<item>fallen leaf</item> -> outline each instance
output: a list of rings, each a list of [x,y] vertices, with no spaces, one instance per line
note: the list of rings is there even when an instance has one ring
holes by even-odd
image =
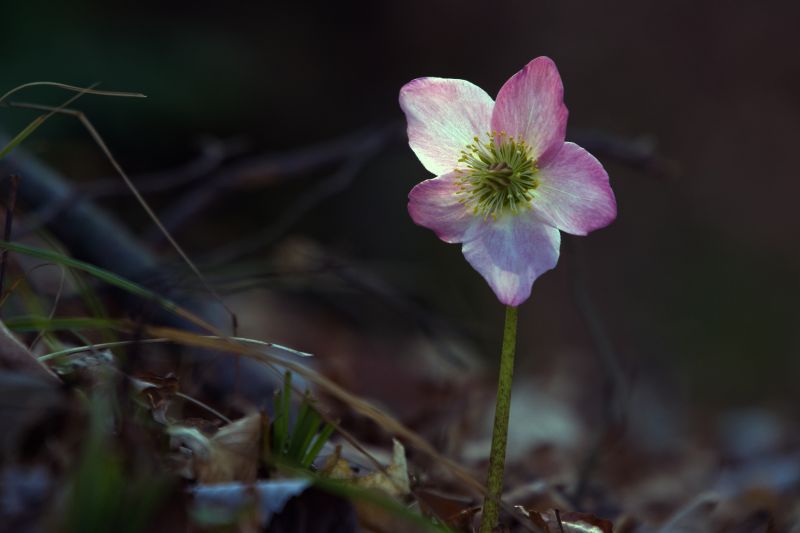
[[[262,427],[260,414],[254,413],[222,427],[217,433],[209,437],[196,428],[181,426],[173,426],[168,429],[171,441],[171,447],[175,453],[172,457],[176,460],[181,475],[205,484],[239,481],[244,482],[254,482],[257,476],[259,458],[258,453]]]

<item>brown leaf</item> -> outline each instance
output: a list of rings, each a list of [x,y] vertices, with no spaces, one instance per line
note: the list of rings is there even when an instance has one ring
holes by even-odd
[[[393,454],[391,464],[383,471],[376,471],[362,477],[358,477],[354,480],[356,485],[362,488],[375,488],[396,498],[407,496],[410,492],[410,482],[407,470],[407,464],[405,454],[405,449],[399,441],[395,439],[393,442]]]
[[[352,481],[357,487],[369,489],[377,489],[396,498],[407,496],[410,492],[410,482],[407,470],[407,465],[404,448],[400,442],[395,439],[393,443],[393,456],[390,465],[382,471],[376,471],[363,476],[357,476],[346,460],[341,457],[341,447],[337,446],[333,454],[327,458],[320,470],[321,474],[332,479]]]
[[[258,453],[262,427],[260,414],[254,413],[223,427],[213,436],[209,438],[196,428],[182,427],[173,427],[169,429],[173,449],[180,453],[176,458],[182,475],[202,483],[209,484],[236,481],[247,483],[256,481],[258,466]]]
[[[382,471],[376,471],[364,476],[357,477],[347,461],[341,458],[341,447],[337,446],[336,450],[326,461],[321,470],[321,474],[334,479],[345,480],[360,488],[369,489],[375,489],[397,499],[401,499],[410,493],[410,485],[404,448],[399,441],[394,440],[392,462]],[[354,503],[360,520],[365,529],[371,531],[393,533],[401,531],[402,521],[393,516],[384,509],[364,501]]]

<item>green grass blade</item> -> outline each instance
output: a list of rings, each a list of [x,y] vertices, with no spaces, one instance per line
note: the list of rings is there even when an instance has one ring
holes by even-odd
[[[377,490],[361,488],[345,481],[326,478],[311,474],[310,478],[315,486],[322,490],[342,497],[352,501],[359,501],[374,505],[407,522],[415,527],[414,531],[445,533],[452,532],[449,528],[426,517],[412,510],[408,506]],[[310,476],[306,471],[294,471],[299,476]]]
[[[282,432],[281,395],[280,391],[276,391],[274,401],[274,418],[271,425],[272,449],[272,456],[277,458],[282,455],[281,444],[283,442],[284,436]]]
[[[4,158],[7,155],[44,123],[47,117],[46,115],[40,115],[31,122],[10,141],[0,152],[0,159]]]
[[[278,453],[279,457],[284,455],[289,443],[290,434],[289,430],[290,416],[291,392],[291,387],[292,377],[290,372],[286,372],[284,375],[284,384],[281,395],[281,419],[280,419],[282,439],[279,443]]]
[[[309,468],[321,451],[325,443],[329,440],[335,429],[333,425],[326,423],[322,430],[317,435],[311,446],[306,453],[305,457],[302,459],[301,464],[304,468]]]
[[[319,416],[313,409],[306,398],[301,404],[300,413],[297,419],[294,426],[287,456],[294,462],[299,464],[303,457],[310,436],[313,437],[319,424]]]
[[[99,318],[110,318],[103,303],[90,283],[87,282],[85,273],[69,268],[65,270],[77,289],[80,297],[89,311],[91,316]],[[55,250],[63,254],[60,248],[60,243],[51,235],[47,231],[41,230],[36,233],[46,243]],[[100,332],[103,342],[113,342],[118,340],[113,331],[108,329],[104,329]]]
[[[308,418],[309,420],[302,432],[303,438],[298,447],[294,456],[298,464],[302,464],[308,451],[309,446],[316,435],[319,429],[322,420],[320,416],[316,411],[312,410]]]
[[[304,403],[300,405],[300,409],[292,427],[289,432],[289,438],[287,439],[286,452],[285,457],[289,459],[294,459],[295,457],[293,452],[295,448],[299,447],[300,441],[303,437],[300,435],[301,427],[305,424],[305,420],[309,414],[308,404]]]
[[[140,297],[153,300],[169,310],[176,311],[180,309],[177,304],[137,284],[109,271],[59,253],[21,244],[4,241],[0,241],[0,248],[64,266],[85,272],[111,285],[115,286]]]
[[[51,318],[44,316],[19,316],[6,319],[3,321],[9,329],[16,332],[47,331],[70,330],[103,329],[123,330],[127,328],[125,323],[121,321],[111,319],[91,317],[67,317]]]

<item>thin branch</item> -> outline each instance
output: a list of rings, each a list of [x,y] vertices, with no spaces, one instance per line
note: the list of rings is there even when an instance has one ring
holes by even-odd
[[[219,200],[220,195],[237,188],[245,188],[262,186],[266,183],[273,184],[289,177],[313,171],[330,165],[374,150],[376,143],[385,143],[394,138],[400,138],[399,134],[403,130],[396,124],[390,124],[377,129],[371,129],[283,154],[256,155],[236,161],[210,176],[200,184],[197,189],[186,194],[164,210],[162,221],[169,230],[176,231],[213,202]],[[159,236],[151,233],[145,237],[150,242],[158,242]]]
[[[161,193],[182,187],[207,176],[221,167],[225,160],[241,152],[243,145],[241,141],[223,141],[213,140],[204,142],[197,158],[173,169],[136,176],[133,180],[141,193]],[[26,217],[26,223],[19,225],[16,237],[21,238],[30,234],[44,226],[48,225],[76,204],[88,200],[96,200],[130,193],[129,189],[116,178],[106,178],[84,185],[76,185],[68,195],[54,199],[38,207]],[[37,104],[23,105],[12,101],[11,106],[38,108]]]

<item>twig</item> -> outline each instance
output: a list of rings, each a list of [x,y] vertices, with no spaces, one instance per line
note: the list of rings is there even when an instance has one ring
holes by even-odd
[[[4,239],[7,243],[11,240],[13,217],[13,213],[15,209],[17,192],[19,181],[19,176],[13,173],[10,177],[10,183],[9,198],[6,206],[6,210],[4,226]],[[2,298],[4,291],[4,284],[7,266],[8,255],[9,253],[8,249],[3,249],[0,259],[0,298]]]
[[[560,533],[564,533],[563,523],[562,522],[559,509],[554,509],[557,521],[560,531]]]
[[[179,391],[174,393],[176,397],[180,398],[193,404],[207,411],[224,422],[228,424],[232,423],[232,420],[221,413],[212,407],[205,403],[193,397]]]

